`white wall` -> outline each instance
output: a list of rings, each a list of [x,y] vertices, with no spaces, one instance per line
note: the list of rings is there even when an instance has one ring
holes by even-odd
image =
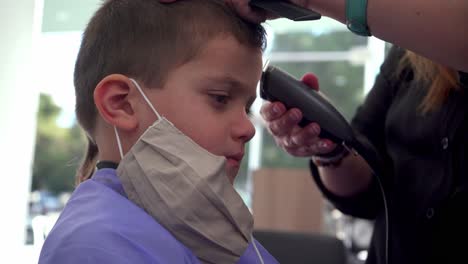
[[[40,24],[42,12],[42,1],[34,0],[0,0],[0,172],[0,234],[1,262],[7,259],[15,259],[15,263],[27,263],[20,260],[23,256],[25,237],[25,229],[27,213],[27,203],[29,194],[35,135],[38,98],[37,88],[35,87],[33,69],[34,41],[40,32]],[[10,253],[14,258],[7,258]]]

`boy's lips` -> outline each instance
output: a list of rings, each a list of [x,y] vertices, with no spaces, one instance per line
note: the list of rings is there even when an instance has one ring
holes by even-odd
[[[244,154],[242,151],[241,153],[239,153],[232,155],[225,156],[225,157],[227,160],[227,164],[231,166],[234,166],[238,167],[242,161]]]

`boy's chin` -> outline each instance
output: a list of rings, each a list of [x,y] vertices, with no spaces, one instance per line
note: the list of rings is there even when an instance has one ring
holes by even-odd
[[[234,184],[234,182],[238,172],[238,169],[227,168],[226,173],[227,176],[231,184]]]

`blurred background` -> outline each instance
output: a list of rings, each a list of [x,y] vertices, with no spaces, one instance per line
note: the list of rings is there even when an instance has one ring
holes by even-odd
[[[92,14],[100,5],[101,0],[0,0],[0,59],[0,145],[2,150],[0,156],[3,174],[0,195],[0,207],[2,211],[0,223],[0,261],[11,255],[15,257],[15,263],[36,263],[41,246],[74,188],[74,175],[84,150],[85,138],[77,124],[74,114],[73,68],[80,44],[82,32]],[[249,143],[240,174],[234,185],[254,213],[256,230],[273,230],[306,234],[318,234],[333,237],[343,242],[349,263],[360,263],[364,261],[372,229],[372,222],[343,215],[322,199],[315,186],[308,170],[308,159],[292,158],[276,146],[272,138],[266,131],[258,111],[262,103],[260,98],[254,103],[252,120],[258,130],[255,138]],[[281,19],[264,23],[268,33],[268,46],[265,57],[271,64],[282,68],[298,78],[307,72],[312,72],[319,76],[321,90],[349,121],[371,87],[390,45],[374,38],[359,37],[349,32],[346,27],[328,18],[323,18],[319,21],[297,22]]]

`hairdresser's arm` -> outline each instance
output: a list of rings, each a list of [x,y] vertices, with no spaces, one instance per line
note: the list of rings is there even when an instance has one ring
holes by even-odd
[[[368,22],[372,35],[410,50],[456,69],[468,72],[468,35],[465,28],[468,23],[468,0],[451,0],[447,1],[437,0],[368,0]],[[315,8],[324,14],[345,23],[345,0],[309,0],[308,7]]]
[[[384,40],[413,51],[440,63],[468,73],[468,35],[466,31],[466,25],[468,25],[468,0],[368,0],[368,23],[373,35]],[[297,4],[318,11],[345,24],[345,0],[290,0]],[[248,0],[225,0],[236,8],[245,17],[257,22],[267,18],[264,14],[255,14],[248,6]]]

